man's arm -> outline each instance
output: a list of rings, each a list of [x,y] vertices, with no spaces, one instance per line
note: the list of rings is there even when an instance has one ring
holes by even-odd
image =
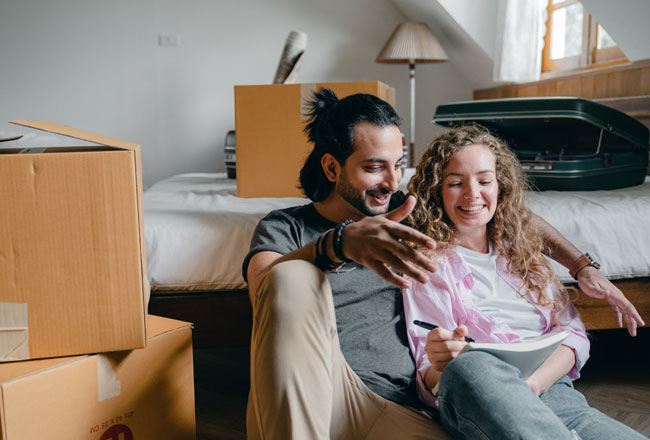
[[[625,321],[630,335],[636,336],[636,326],[644,326],[645,323],[634,306],[615,285],[605,277],[601,271],[591,266],[586,266],[576,274],[579,287],[586,295],[596,298],[605,299],[613,309],[618,326],[621,327]],[[533,223],[543,236],[544,244],[544,253],[570,270],[575,261],[582,256],[581,252],[547,222],[533,213]]]
[[[544,243],[544,253],[554,260],[561,264],[569,270],[572,265],[582,254],[580,251],[552,226],[540,217],[531,212],[533,224],[543,237]]]
[[[375,271],[384,279],[400,287],[410,286],[409,277],[425,283],[428,279],[426,272],[435,270],[432,260],[405,243],[410,242],[419,247],[433,249],[436,243],[426,235],[399,223],[410,214],[415,205],[415,197],[409,197],[403,205],[386,214],[365,218],[346,227],[343,232],[343,252],[344,256]],[[251,257],[247,270],[249,294],[252,298],[261,277],[273,266],[284,261],[300,259],[314,263],[316,256],[315,241],[284,255],[269,251],[258,252]],[[323,246],[329,260],[333,262],[339,262],[333,249],[332,232],[325,234]]]

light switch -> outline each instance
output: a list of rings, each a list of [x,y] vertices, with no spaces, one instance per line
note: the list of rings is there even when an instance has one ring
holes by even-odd
[[[164,47],[176,47],[180,45],[180,38],[178,35],[172,34],[168,34],[162,35],[162,34],[158,36],[158,45]]]

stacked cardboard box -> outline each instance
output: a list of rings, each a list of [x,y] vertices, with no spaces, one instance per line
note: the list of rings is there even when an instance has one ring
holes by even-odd
[[[196,439],[191,334],[190,324],[150,315],[147,320],[147,348],[101,354],[34,360],[0,364],[0,440],[62,439],[116,440],[151,439]]]
[[[117,438],[194,438],[194,409],[190,326],[186,324],[146,315],[147,282],[143,223],[140,151],[138,145],[43,121],[13,121],[22,127],[23,138],[0,144],[0,198],[4,206],[0,213],[0,439],[67,438],[113,439]]]
[[[138,145],[42,121],[13,121],[21,126],[41,130],[22,129],[25,138],[0,144],[0,198],[4,207],[0,211],[0,319],[3,329],[0,333],[0,362],[140,348],[145,347],[145,288],[146,266],[142,210],[142,195],[140,153]],[[32,148],[45,143],[59,145]]]

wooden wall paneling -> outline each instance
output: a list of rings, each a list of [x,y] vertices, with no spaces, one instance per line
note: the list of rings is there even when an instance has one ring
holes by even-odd
[[[606,96],[630,96],[637,93],[636,92],[638,82],[632,80],[634,76],[638,73],[638,70],[634,70],[627,72],[613,72],[607,80],[607,83],[609,87]]]
[[[643,69],[636,69],[631,71],[621,79],[625,87],[624,92],[619,96],[626,96],[641,95],[646,93],[643,89],[641,85],[641,80],[643,73]]]
[[[540,81],[518,84],[505,85],[488,89],[476,90],[474,94],[474,99],[498,99],[512,97],[554,96],[576,96],[591,99],[633,96],[650,95],[650,60],[604,68],[580,71],[569,74],[550,74]]]
[[[610,74],[606,74],[608,75],[599,76],[595,78],[593,91],[591,96],[588,98],[595,98],[617,96],[621,96],[620,94],[612,95],[609,91],[611,86],[610,82],[614,80]]]
[[[650,68],[646,69],[642,69],[640,73],[639,87],[640,87],[642,91],[646,91],[638,94],[642,95],[646,95],[650,94]]]
[[[596,81],[594,76],[591,76],[584,78],[580,81],[579,88],[579,96],[584,97],[593,95],[593,90],[595,86]]]
[[[525,86],[518,89],[514,87],[510,88],[509,92],[514,96],[520,97],[523,96],[527,96],[536,91],[536,87],[534,85],[530,85],[526,87]]]
[[[557,88],[557,96],[574,96],[580,89],[580,78],[567,78],[557,83],[558,87]]]

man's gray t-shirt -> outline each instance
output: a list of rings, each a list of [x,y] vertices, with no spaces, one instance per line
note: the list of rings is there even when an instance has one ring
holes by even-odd
[[[415,365],[409,350],[404,319],[402,297],[399,289],[383,279],[373,271],[355,263],[347,263],[338,271],[327,274],[332,291],[341,350],[348,364],[371,390],[384,397],[403,405],[419,406],[415,391]],[[337,225],[319,214],[311,204],[271,212],[258,223],[252,239],[250,250],[243,263],[243,272],[245,278],[250,258],[257,252],[270,251],[286,254],[316,240],[321,233]]]

